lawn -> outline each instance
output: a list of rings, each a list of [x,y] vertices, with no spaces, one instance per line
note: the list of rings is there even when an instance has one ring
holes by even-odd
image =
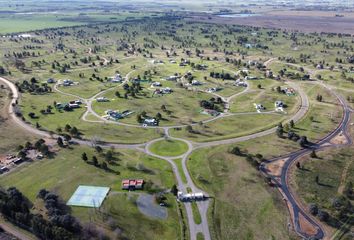
[[[29,164],[25,163],[17,169],[7,174],[0,177],[0,186],[5,187],[15,186],[24,193],[31,201],[35,201],[38,191],[43,188],[56,192],[65,201],[67,201],[79,185],[85,185],[104,186],[111,187],[111,192],[100,211],[103,211],[108,214],[108,218],[117,221],[117,227],[122,228],[124,236],[131,238],[136,238],[141,239],[143,235],[147,239],[175,239],[180,233],[175,199],[170,195],[167,202],[171,205],[168,208],[169,217],[166,221],[150,219],[142,214],[138,211],[134,202],[134,194],[130,196],[126,194],[121,194],[121,179],[141,178],[148,182],[151,181],[153,188],[162,189],[169,189],[175,182],[172,170],[169,164],[162,160],[147,156],[140,152],[129,150],[123,150],[115,151],[113,163],[108,165],[111,171],[105,171],[90,164],[85,163],[81,158],[81,153],[86,152],[90,161],[92,156],[96,155],[100,162],[104,161],[104,157],[96,152],[92,148],[84,147],[74,147],[74,149],[63,149],[52,159],[45,159]],[[85,223],[92,219],[99,225],[109,229],[108,219],[102,219],[101,214],[88,208],[73,207],[73,214],[81,219]],[[146,229],[144,232],[128,231],[138,223],[141,229]],[[118,174],[112,171],[119,171]]]
[[[20,105],[24,116],[25,116],[26,120],[33,124],[39,123],[42,129],[45,129],[51,131],[56,132],[59,127],[63,129],[67,123],[72,126],[76,126],[82,134],[82,138],[90,139],[93,137],[98,138],[103,141],[110,141],[124,143],[140,143],[162,136],[157,130],[153,129],[134,128],[104,123],[92,123],[81,120],[82,114],[86,111],[85,106],[68,112],[63,111],[53,110],[52,114],[41,114],[40,109],[46,109],[48,105],[53,106],[53,102],[67,102],[71,100],[75,100],[76,98],[67,96],[57,93],[50,93],[43,95],[37,95],[23,94]],[[27,115],[31,112],[34,112],[38,118],[32,119]],[[139,135],[139,138],[135,137]]]
[[[167,140],[163,140],[156,142],[151,145],[150,146],[150,151],[154,153],[155,154],[162,156],[168,156],[170,157],[175,156],[179,156],[183,154],[188,150],[188,146],[185,142],[176,140],[168,139]]]
[[[354,153],[353,149],[349,147],[341,149],[330,149],[323,151],[317,153],[318,158],[311,158],[307,155],[301,160],[304,161],[303,166],[304,170],[295,170],[293,185],[303,200],[307,203],[311,203],[315,202],[324,207],[328,206],[332,197],[337,195],[339,191],[339,187],[344,185],[348,182],[354,182],[354,162],[352,157]],[[316,184],[315,178],[318,174],[320,184]]]
[[[193,153],[187,163],[188,168],[196,184],[204,190],[208,192],[213,198],[208,215],[212,238],[219,239],[292,239],[288,232],[286,224],[287,220],[287,212],[276,192],[268,187],[258,173],[244,158],[235,156],[227,153],[229,147],[223,146],[198,150]]]
[[[121,88],[116,89],[105,94],[103,96],[109,99],[109,102],[94,102],[93,107],[98,114],[103,115],[105,111],[109,109],[123,111],[128,110],[135,113],[119,121],[127,123],[138,124],[136,118],[137,114],[145,111],[149,117],[154,117],[159,112],[162,116],[160,123],[161,126],[167,126],[183,124],[189,124],[193,122],[197,122],[211,117],[200,113],[201,108],[199,104],[200,100],[209,100],[212,96],[208,94],[190,91],[174,86],[172,94],[158,95],[153,95],[154,90],[145,84],[141,93],[135,97],[129,96],[127,100],[123,97],[125,91]],[[161,81],[163,88],[164,86],[172,83]],[[118,91],[121,95],[121,97],[115,97],[115,91]],[[166,110],[161,109],[164,104]]]
[[[0,89],[0,140],[1,138],[0,145],[0,154],[8,153],[12,153],[20,144],[23,145],[26,141],[30,141],[36,138],[30,134],[23,129],[12,122],[8,115],[8,105],[10,101],[8,97],[8,91],[4,89]]]
[[[254,133],[274,127],[279,123],[283,121],[287,118],[287,115],[277,114],[265,114],[253,113],[255,114],[242,115],[230,116],[215,120],[208,123],[195,125],[192,128],[192,133],[185,128],[179,129],[171,129],[171,136],[182,138],[186,138],[193,141],[200,142],[212,141],[225,139],[238,137]]]

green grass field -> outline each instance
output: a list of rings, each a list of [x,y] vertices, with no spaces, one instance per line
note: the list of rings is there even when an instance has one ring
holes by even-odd
[[[151,145],[150,146],[150,151],[154,153],[155,154],[162,156],[168,156],[170,157],[179,156],[186,152],[188,150],[188,146],[185,142],[176,140],[168,139],[167,140],[163,140],[156,142]]]
[[[17,145],[23,145],[27,141],[31,141],[36,138],[30,134],[20,127],[19,127],[10,120],[8,114],[8,105],[10,101],[8,96],[9,92],[4,89],[0,89],[0,138],[3,139],[0,143],[0,154],[11,153],[19,146]]]
[[[177,237],[180,233],[175,201],[173,197],[169,197],[167,202],[171,205],[168,209],[169,218],[165,221],[150,219],[139,212],[134,202],[134,194],[129,197],[129,194],[121,193],[121,180],[129,178],[141,178],[148,182],[151,181],[153,187],[159,189],[169,189],[174,183],[174,177],[170,165],[162,160],[150,157],[138,152],[129,150],[115,151],[113,164],[109,164],[109,168],[115,171],[119,171],[118,175],[113,172],[103,170],[86,163],[81,158],[82,152],[86,152],[90,160],[93,155],[97,155],[100,163],[105,158],[94,152],[93,148],[81,147],[76,147],[73,149],[66,149],[62,150],[52,159],[45,159],[31,163],[26,163],[14,171],[0,177],[0,186],[5,187],[15,186],[24,193],[31,201],[35,201],[37,192],[43,188],[56,192],[65,201],[67,201],[79,185],[83,185],[106,186],[111,188],[111,192],[108,198],[103,205],[102,210],[117,222],[117,226],[122,228],[125,237],[141,239],[143,235],[146,239],[172,239]],[[88,222],[92,217],[97,224],[102,224],[104,228],[108,228],[108,223],[100,217],[100,214],[88,208],[73,207],[73,213],[84,222]],[[141,232],[129,231],[136,223],[147,232]],[[156,231],[146,231],[152,228]]]
[[[291,239],[287,230],[286,223],[287,214],[285,207],[277,196],[276,193],[269,189],[259,176],[257,172],[244,158],[234,156],[226,152],[228,148],[223,146],[208,149],[198,150],[192,154],[188,163],[188,168],[196,184],[211,195],[214,198],[209,211],[209,221],[212,237],[220,239],[266,239],[270,238],[281,239]]]

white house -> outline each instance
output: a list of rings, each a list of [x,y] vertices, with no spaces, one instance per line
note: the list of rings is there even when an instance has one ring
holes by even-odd
[[[144,118],[143,126],[156,126],[158,125],[158,121],[154,118],[146,118],[145,120]]]
[[[151,86],[152,87],[160,87],[163,85],[159,82],[153,82]]]
[[[122,76],[120,74],[116,74],[115,76],[110,78],[110,82],[117,83],[121,83],[123,80]]]
[[[110,100],[105,97],[99,97],[95,100],[98,102],[107,102]]]
[[[205,197],[203,193],[202,192],[194,193],[190,193],[184,194],[183,192],[179,191],[177,194],[177,198],[178,200],[183,202],[184,201],[200,201],[204,200]]]
[[[174,75],[170,75],[172,76],[166,77],[166,80],[171,81],[176,81],[178,77]]]
[[[284,104],[282,101],[276,101],[275,103],[275,107],[278,108],[283,108]]]

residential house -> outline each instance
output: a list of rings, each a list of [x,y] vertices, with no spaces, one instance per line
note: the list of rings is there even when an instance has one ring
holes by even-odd
[[[122,189],[125,190],[139,190],[143,189],[144,180],[140,179],[126,179],[122,181]]]

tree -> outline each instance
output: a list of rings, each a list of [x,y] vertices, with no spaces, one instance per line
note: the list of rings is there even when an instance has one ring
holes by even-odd
[[[36,117],[35,113],[31,112],[27,114],[29,115],[28,116],[32,119],[36,118]]]
[[[319,176],[317,175],[316,174],[315,181],[318,185],[319,183]]]
[[[116,90],[115,95],[116,97],[120,98],[121,96],[118,90],[117,92]]]
[[[103,151],[102,147],[101,147],[97,145],[95,148],[95,150],[99,153],[101,153]]]
[[[156,115],[156,119],[159,120],[163,119],[162,118],[161,112],[160,114],[159,111]]]
[[[94,156],[93,155],[92,160],[94,166],[98,166],[98,160],[96,156]]]
[[[329,218],[329,215],[326,211],[322,210],[318,210],[318,214],[317,215],[320,221],[325,222],[327,222]]]
[[[312,215],[316,216],[318,213],[318,207],[315,203],[311,203],[309,206],[309,211]]]
[[[317,158],[317,154],[316,154],[315,150],[312,150],[312,151],[310,155],[311,158]]]
[[[240,156],[242,155],[240,148],[236,146],[237,147],[234,147],[231,151],[231,153],[235,155]]]
[[[105,170],[108,170],[108,166],[106,162],[102,162],[101,164],[101,168]]]
[[[299,169],[301,169],[301,165],[299,161],[296,163],[296,167]]]
[[[108,163],[109,162],[113,160],[113,152],[111,150],[107,151],[107,153],[105,155],[105,159]]]
[[[189,125],[186,127],[186,131],[190,133],[194,132],[193,131],[193,129],[191,125]]]
[[[261,84],[258,84],[257,86],[260,90],[262,88]]]
[[[141,115],[139,113],[136,118],[137,118],[137,122],[140,123],[144,122],[143,121],[143,119]]]
[[[316,100],[320,102],[324,101],[323,100],[323,96],[319,94],[316,96]]]
[[[178,190],[177,186],[174,184],[171,189],[171,193],[176,196],[177,196]]]
[[[279,138],[282,138],[284,133],[283,127],[281,123],[280,122],[276,130],[276,133]]]
[[[65,127],[65,131],[67,131],[68,132],[71,128],[72,127],[68,124],[66,124]]]
[[[301,147],[305,148],[306,146],[307,148],[308,143],[309,143],[306,136],[302,136],[300,139],[299,143]]]
[[[63,147],[64,146],[63,141],[64,140],[60,137],[58,137],[57,141],[57,145],[58,143],[59,147]]]
[[[289,123],[291,128],[294,128],[295,124],[293,120],[289,120],[291,121]]]
[[[83,152],[81,157],[83,161],[87,162],[88,158],[86,153],[84,152]]]

